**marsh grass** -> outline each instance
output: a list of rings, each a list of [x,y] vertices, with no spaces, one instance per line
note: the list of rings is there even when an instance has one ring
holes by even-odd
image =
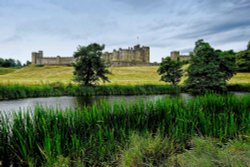
[[[154,167],[158,166],[163,167],[201,167],[229,166],[236,167],[242,166],[247,167],[250,163],[250,139],[243,140],[239,139],[235,140],[231,140],[224,143],[222,143],[217,139],[211,138],[197,137],[193,137],[190,142],[190,146],[188,149],[184,149],[180,150],[180,147],[167,138],[165,138],[157,134],[155,136],[149,135],[151,134],[143,135],[133,134],[130,139],[127,149],[126,147],[121,153],[120,159],[118,163],[120,167],[142,167],[147,166]]]
[[[105,166],[109,165],[116,166],[119,159],[118,153],[126,146],[130,139],[130,136],[135,132],[139,134],[155,134],[159,133],[163,138],[166,137],[176,144],[180,145],[184,148],[188,146],[188,141],[194,136],[211,137],[216,138],[223,143],[230,139],[239,138],[250,133],[250,96],[237,97],[232,95],[223,96],[213,95],[206,95],[193,99],[188,102],[175,98],[168,98],[154,102],[147,102],[141,101],[131,104],[123,103],[123,102],[110,105],[104,102],[102,105],[89,107],[82,109],[69,109],[65,111],[58,109],[53,109],[37,107],[32,115],[28,113],[19,112],[14,115],[13,121],[9,121],[5,115],[1,113],[0,132],[0,159],[5,165],[9,163],[16,165],[40,166],[44,163],[49,164],[53,164],[57,162],[58,157],[69,157],[70,162],[80,162],[86,166]]]
[[[33,97],[38,97],[61,96],[85,96],[104,95],[108,96],[109,95],[139,95],[160,94],[176,94],[180,92],[180,87],[175,87],[168,85],[150,85],[120,86],[116,85],[98,86],[79,86],[68,84],[70,85],[65,85],[59,82],[55,82],[57,83],[52,83],[48,85],[33,86],[13,85],[0,85],[0,100],[15,99]]]

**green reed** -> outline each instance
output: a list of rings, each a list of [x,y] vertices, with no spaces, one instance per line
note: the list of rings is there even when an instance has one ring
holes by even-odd
[[[110,105],[104,102],[99,106],[87,107],[83,109],[68,109],[64,112],[59,109],[44,108],[38,106],[33,113],[29,112],[20,112],[14,115],[13,120],[9,121],[7,117],[3,114],[1,115],[0,130],[0,160],[5,164],[38,166],[43,163],[52,164],[58,156],[70,157],[73,162],[80,158],[82,164],[89,166],[100,166],[111,165],[116,166],[118,156],[117,153],[126,146],[132,133],[136,132],[141,134],[150,133],[155,134],[159,132],[162,136],[166,136],[177,144],[186,145],[191,137],[196,136],[203,136],[214,137],[224,141],[229,139],[241,137],[245,135],[250,135],[250,96],[237,97],[232,95],[228,95],[220,96],[211,94],[209,95],[201,96],[189,101],[176,98],[168,98],[152,102],[139,101],[131,104],[120,102]]]
[[[106,95],[136,95],[159,94],[175,94],[180,92],[180,87],[175,87],[168,85],[145,85],[123,86],[112,85],[106,86],[79,86],[68,84],[70,85],[66,85],[59,83],[52,83],[52,84],[36,86],[13,85],[0,85],[0,100],[13,99],[25,98],[30,97],[38,97],[61,96],[83,96]]]

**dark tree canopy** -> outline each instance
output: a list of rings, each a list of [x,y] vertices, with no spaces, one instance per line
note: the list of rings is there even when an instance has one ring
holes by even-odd
[[[249,41],[247,46],[247,50],[250,50],[250,41]]]
[[[207,43],[202,40],[198,40],[195,44],[195,47],[192,55],[191,56],[190,65],[188,71],[188,78],[186,82],[186,87],[188,91],[194,94],[202,94],[209,91],[218,92],[223,92],[227,90],[226,81],[230,79],[235,73],[236,68],[235,63],[234,53],[231,51],[227,51],[223,52],[218,50],[216,51],[211,47],[209,43]]]
[[[20,61],[18,60],[10,59],[6,59],[0,58],[0,67],[6,67],[4,68],[15,67],[21,67],[22,65]]]
[[[236,63],[236,55],[233,50],[225,51],[216,50],[216,51],[219,55],[220,61],[220,71],[223,71],[225,73],[224,78],[226,80],[228,80],[232,78],[236,73],[238,69],[238,67]]]
[[[243,72],[250,72],[250,43],[249,41],[247,48],[247,50],[242,51],[238,52],[236,56],[237,58],[237,60],[236,61],[239,68],[238,71]]]
[[[171,84],[176,85],[180,82],[182,75],[181,63],[178,61],[172,61],[170,57],[165,57],[160,64],[160,66],[158,70],[158,74],[161,75],[161,80],[163,81],[173,83]]]
[[[110,73],[107,69],[107,67],[104,62],[101,58],[102,54],[102,52],[104,49],[104,45],[100,45],[96,43],[94,43],[87,46],[79,46],[74,54],[75,62],[73,65],[75,70],[74,72],[75,78],[75,80],[84,85],[96,85],[101,79],[103,82],[107,81],[109,82],[108,78],[106,75]]]

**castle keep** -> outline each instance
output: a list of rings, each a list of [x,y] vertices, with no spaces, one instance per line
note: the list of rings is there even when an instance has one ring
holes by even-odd
[[[190,60],[190,56],[186,55],[180,55],[180,52],[178,51],[172,51],[170,56],[171,58],[171,60],[177,61],[178,60],[182,62],[185,61],[189,61]]]
[[[113,52],[109,53],[110,52],[105,52],[102,56],[105,62],[112,66],[136,66],[149,65],[150,53],[150,48],[148,47],[140,47],[140,45],[137,45],[132,48],[115,50]],[[61,56],[53,57],[44,57],[43,52],[44,51],[40,51],[36,52],[32,52],[32,64],[37,65],[70,65],[73,63],[74,59],[73,57],[59,57]]]
[[[114,49],[112,53],[105,52],[103,55],[103,58],[105,61],[106,62],[112,66],[138,66],[149,65],[150,63],[150,48],[148,47],[140,47],[140,45],[137,45],[132,48],[115,50]]]

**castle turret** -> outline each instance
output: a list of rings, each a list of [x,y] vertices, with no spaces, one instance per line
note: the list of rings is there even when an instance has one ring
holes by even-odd
[[[32,64],[36,64],[37,62],[37,52],[32,52]]]
[[[150,48],[148,47],[142,47],[143,51],[144,51],[143,60],[144,63],[150,63]]]

